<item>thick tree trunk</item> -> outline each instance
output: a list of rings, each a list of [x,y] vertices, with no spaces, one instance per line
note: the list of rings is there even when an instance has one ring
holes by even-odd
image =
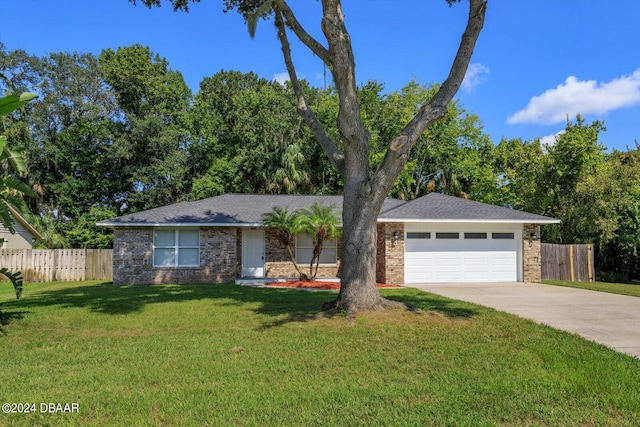
[[[346,308],[350,315],[354,315],[356,311],[375,310],[394,307],[402,309],[405,305],[382,298],[378,291],[376,284],[377,226],[377,217],[385,197],[377,193],[369,191],[368,182],[364,181],[359,183],[355,189],[345,185],[345,194],[343,206],[343,222],[341,280],[340,292],[336,300],[326,304],[324,308],[332,310]]]
[[[340,0],[322,0],[323,15],[322,28],[328,44],[326,49],[308,34],[301,26],[284,0],[274,0],[275,21],[291,83],[298,99],[298,110],[334,166],[344,178],[343,231],[342,245],[341,288],[337,299],[324,307],[331,309],[346,308],[351,315],[360,310],[371,310],[400,306],[399,303],[382,299],[376,287],[376,269],[377,217],[385,198],[394,182],[405,166],[412,147],[420,136],[430,125],[444,116],[448,105],[462,83],[476,43],[484,22],[487,0],[469,0],[469,18],[457,53],[448,76],[432,99],[423,105],[417,114],[389,144],[388,150],[375,173],[371,173],[369,162],[369,137],[361,118],[355,75],[355,62],[350,37],[346,28]],[[286,33],[285,26],[292,30],[305,45],[320,58],[331,71],[339,100],[339,109],[337,123],[343,148],[343,154],[307,105],[302,88],[297,78]]]
[[[345,26],[340,0],[323,0],[324,16],[322,26],[328,42],[333,66],[333,76],[339,96],[338,128],[344,145],[344,189],[341,287],[338,298],[327,306],[334,309],[344,307],[352,314],[360,310],[377,310],[389,305],[380,295],[376,285],[376,269],[377,217],[385,197],[395,177],[389,179],[381,185],[372,186],[369,160],[370,140],[361,118],[354,71],[355,65],[350,38]]]

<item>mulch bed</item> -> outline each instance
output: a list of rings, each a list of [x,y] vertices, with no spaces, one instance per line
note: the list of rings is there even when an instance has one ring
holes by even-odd
[[[320,281],[303,281],[297,280],[299,281],[272,282],[265,284],[268,286],[280,287],[299,288],[315,289],[332,290],[338,290],[340,287],[340,282]],[[399,285],[391,284],[377,283],[377,288],[393,288],[400,287]]]

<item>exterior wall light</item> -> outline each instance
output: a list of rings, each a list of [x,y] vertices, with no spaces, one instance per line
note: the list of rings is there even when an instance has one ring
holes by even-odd
[[[399,232],[395,231],[394,230],[392,237],[392,247],[396,247],[399,237]]]
[[[534,241],[538,241],[540,240],[540,236],[534,231],[529,233],[524,236],[523,237],[523,238],[528,240],[529,244],[529,246],[532,246]]]

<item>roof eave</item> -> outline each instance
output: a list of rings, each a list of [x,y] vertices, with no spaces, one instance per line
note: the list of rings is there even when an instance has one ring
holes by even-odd
[[[562,222],[556,219],[488,219],[417,219],[413,218],[409,219],[405,218],[378,218],[378,222],[412,223],[488,223],[492,224],[499,223],[522,224],[554,224]]]
[[[161,227],[182,228],[205,227],[244,227],[242,228],[251,227],[263,227],[263,223],[163,223],[137,222],[125,223],[106,221],[101,221],[96,223],[97,226],[108,227]]]
[[[377,222],[412,223],[487,223],[492,224],[499,223],[522,224],[556,224],[562,221],[555,219],[517,219],[511,220],[489,219],[415,219],[393,218],[378,218]],[[108,221],[101,221],[96,224],[98,226],[115,228],[116,227],[161,227],[182,228],[205,227],[237,227],[241,228],[260,227],[264,227],[263,223],[167,223],[160,223],[138,222],[124,223]]]
[[[43,236],[25,219],[19,211],[9,204],[5,204],[5,205],[13,216],[17,222],[18,222],[37,240],[43,240]]]

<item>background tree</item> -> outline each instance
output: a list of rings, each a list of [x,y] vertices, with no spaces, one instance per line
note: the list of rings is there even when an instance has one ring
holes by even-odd
[[[556,136],[556,142],[546,147],[544,171],[539,184],[546,193],[547,207],[549,213],[562,220],[562,227],[557,224],[545,228],[544,232],[549,240],[567,243],[582,243],[597,242],[602,243],[612,238],[616,220],[612,215],[613,211],[607,205],[611,199],[607,194],[613,191],[607,178],[609,173],[604,154],[604,148],[599,142],[599,133],[605,130],[603,123],[598,120],[588,125],[579,115],[574,123],[568,122],[564,133]]]
[[[499,204],[516,209],[525,210],[536,213],[549,212],[546,199],[545,193],[538,184],[538,180],[544,175],[545,166],[544,151],[538,139],[531,141],[524,141],[520,139],[502,139],[493,151],[493,167],[498,177],[496,196]]]
[[[0,49],[0,67],[7,72],[8,82],[13,85],[33,84],[41,99],[29,106],[27,120],[11,123],[7,134],[25,149],[26,169],[25,180],[41,195],[37,201],[30,201],[30,210],[35,214],[30,220],[46,237],[47,247],[88,247],[109,245],[104,230],[84,226],[92,218],[117,216],[127,212],[165,204],[189,196],[190,183],[189,148],[190,139],[186,120],[191,94],[179,74],[168,69],[166,61],[139,45],[115,51],[105,51],[102,60],[90,54],[54,53],[42,58],[31,56],[21,51],[5,52]],[[113,87],[106,79],[112,79]]]
[[[383,202],[397,178],[404,169],[412,148],[426,129],[446,114],[448,105],[462,83],[484,21],[487,2],[483,0],[470,0],[467,25],[449,74],[434,96],[423,104],[416,115],[395,135],[386,142],[386,153],[377,168],[373,170],[370,164],[370,139],[362,119],[355,75],[355,58],[339,0],[322,0],[322,14],[321,23],[326,45],[311,36],[300,23],[285,0],[224,0],[226,10],[236,10],[248,20],[251,34],[255,29],[255,23],[262,17],[273,17],[292,87],[296,95],[298,111],[329,158],[332,165],[344,178],[343,233],[341,289],[337,299],[326,307],[335,308],[346,307],[352,314],[358,309],[376,309],[398,305],[381,298],[375,283],[376,241],[376,219]],[[290,48],[289,39],[291,33],[296,37],[321,60],[331,72],[339,102],[337,125],[339,132],[339,143],[328,133],[311,109],[297,75]],[[188,0],[172,0],[175,9],[188,9]],[[160,0],[142,0],[148,6],[160,6]],[[447,0],[451,5],[455,0]]]
[[[611,164],[612,174],[611,180],[615,183],[617,196],[615,206],[619,218],[615,234],[617,236],[601,246],[597,259],[597,266],[600,273],[600,279],[605,279],[613,281],[640,281],[640,147],[636,142],[636,148],[623,152],[615,151],[608,156],[608,160]]]
[[[564,133],[557,135],[555,143],[544,146],[537,140],[526,142],[519,140],[501,141],[494,151],[494,168],[500,179],[499,185],[494,194],[504,205],[560,219],[561,223],[543,227],[542,236],[544,241],[552,243],[594,243],[596,247],[596,267],[599,277],[625,281],[638,277],[638,253],[640,249],[638,206],[638,190],[640,186],[637,149],[620,152],[607,153],[599,138],[601,132],[605,131],[604,123],[598,121],[588,124],[579,115],[574,122],[568,121]]]
[[[259,77],[253,73],[244,74],[233,71],[222,71],[213,76],[205,78],[201,83],[192,113],[194,144],[193,150],[199,175],[194,182],[194,193],[199,197],[208,197],[228,192],[281,193],[309,193],[314,188],[308,171],[309,161],[302,147],[310,137],[301,119],[294,111],[295,99],[289,87]]]
[[[167,60],[151,52],[148,47],[133,45],[123,48],[103,50],[98,59],[101,75],[114,92],[122,114],[118,121],[119,131],[113,143],[114,156],[119,163],[115,169],[124,171],[127,191],[123,198],[130,211],[146,209],[183,200],[190,190],[188,176],[192,171],[188,154],[191,143],[187,115],[192,95],[180,72],[169,69]]]
[[[119,170],[115,165],[112,150],[114,119],[118,110],[114,96],[99,75],[96,57],[86,54],[53,53],[42,58],[28,55],[21,51],[12,51],[0,56],[0,64],[9,76],[9,85],[25,90],[30,84],[39,95],[39,99],[25,107],[26,115],[21,119],[10,124],[8,132],[12,141],[23,149],[26,169],[24,180],[37,191],[40,197],[28,200],[29,210],[35,214],[30,220],[48,239],[55,247],[67,245],[61,233],[75,226],[74,220],[98,205],[112,209],[114,216],[118,211],[118,199],[113,196],[122,192]]]
[[[404,200],[411,200],[434,191],[459,197],[472,197],[477,200],[484,200],[484,194],[496,185],[496,177],[491,168],[491,152],[494,146],[488,136],[482,132],[482,125],[478,117],[467,112],[458,101],[451,101],[443,118],[428,128],[418,139],[403,170],[390,191],[390,196]],[[418,113],[420,105],[432,98],[437,92],[438,86],[424,86],[412,81],[399,90],[384,95],[384,85],[374,82],[361,86],[358,91],[364,124],[370,135],[371,155],[370,162],[373,168],[377,167],[385,156],[386,142],[402,131],[402,126]]]
[[[40,208],[44,207],[47,214],[56,216],[59,221],[73,220],[89,210],[97,200],[114,208],[108,197],[118,191],[118,179],[114,176],[115,166],[111,152],[113,138],[113,128],[111,119],[117,114],[117,106],[112,93],[98,74],[98,63],[94,55],[73,53],[54,53],[40,60],[41,78],[38,89],[41,95],[39,102],[34,104],[32,137],[26,153],[28,161],[28,179],[41,192]]]

